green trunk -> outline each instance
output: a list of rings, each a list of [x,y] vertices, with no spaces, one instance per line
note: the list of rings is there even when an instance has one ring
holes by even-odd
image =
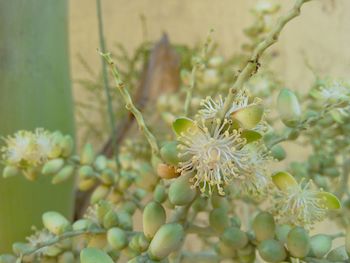
[[[2,136],[11,134],[20,129],[27,129],[32,130],[39,127],[55,130],[74,135],[74,128],[70,77],[69,72],[68,39],[68,12],[66,0],[0,0],[0,132]],[[0,179],[0,253],[9,252],[13,241],[23,241],[24,237],[31,233],[31,225],[41,227],[41,214],[48,210],[56,210],[71,218],[73,207],[73,180],[57,186],[50,185],[50,178],[43,178],[34,182],[30,182],[18,177],[19,178]]]

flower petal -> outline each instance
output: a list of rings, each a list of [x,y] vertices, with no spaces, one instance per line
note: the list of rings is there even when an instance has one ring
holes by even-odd
[[[253,104],[253,105],[248,106],[237,111],[232,113],[231,116],[232,118],[237,120],[241,123],[243,127],[247,129],[251,129],[255,127],[261,120],[263,115],[264,109],[262,105]]]

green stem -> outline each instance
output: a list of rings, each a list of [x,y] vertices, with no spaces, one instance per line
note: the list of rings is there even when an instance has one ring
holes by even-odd
[[[130,111],[133,114],[140,129],[146,138],[152,150],[152,154],[159,156],[159,149],[157,141],[155,137],[150,131],[145,122],[141,112],[137,109],[133,102],[129,92],[123,81],[122,81],[119,73],[115,66],[114,62],[111,58],[110,54],[106,53],[101,53],[101,55],[110,66],[116,85],[117,88],[122,96],[123,100],[124,100],[126,109]]]
[[[262,55],[266,49],[278,41],[279,36],[281,32],[285,25],[295,17],[299,16],[302,5],[311,0],[296,0],[294,7],[285,15],[280,18],[275,26],[261,43],[257,45],[255,49],[254,49],[250,58],[246,63],[233,85],[230,89],[226,98],[222,111],[219,112],[219,116],[221,119],[225,118],[226,114],[230,109],[234,99],[236,91],[242,88],[244,84],[251,76],[255,74],[258,69],[259,65],[259,60]]]

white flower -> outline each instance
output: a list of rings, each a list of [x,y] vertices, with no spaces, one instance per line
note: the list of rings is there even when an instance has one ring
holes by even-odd
[[[322,190],[316,190],[312,189],[311,180],[303,185],[303,180],[299,185],[290,187],[282,191],[278,190],[274,199],[274,206],[273,210],[277,215],[277,219],[282,223],[287,223],[295,225],[299,225],[308,227],[316,222],[322,221],[325,217],[327,212],[327,209],[321,196]]]
[[[320,87],[320,94],[321,96],[324,100],[333,101],[349,100],[350,90],[350,88],[337,81],[333,81],[328,85]]]
[[[48,157],[51,152],[52,152],[53,148],[53,134],[50,132],[41,128],[37,128],[35,132],[36,154],[37,153],[39,159],[43,161],[47,160]]]
[[[245,140],[241,138],[237,130],[229,131],[228,121],[215,120],[211,124],[209,129],[205,124],[203,120],[201,125],[196,124],[198,129],[192,129],[185,132],[178,138],[179,144],[180,155],[188,160],[179,164],[178,172],[183,175],[188,174],[193,174],[192,181],[194,183],[193,187],[199,187],[203,193],[207,191],[210,195],[216,186],[219,194],[224,194],[223,190],[223,186],[230,180],[241,176],[240,170],[248,169],[247,162],[249,158],[248,151],[244,150]]]
[[[34,228],[35,233],[32,235],[26,238],[30,246],[31,245],[33,247],[37,247],[49,242],[53,240],[53,239],[57,237],[46,229],[38,230]],[[50,248],[50,246],[46,246],[36,251],[36,254],[45,254]]]
[[[36,164],[38,160],[37,159],[35,153],[35,140],[33,134],[27,131],[19,131],[14,134],[14,136],[10,136],[4,139],[6,144],[1,150],[3,154],[4,161],[12,165],[17,165],[19,166],[28,164]]]

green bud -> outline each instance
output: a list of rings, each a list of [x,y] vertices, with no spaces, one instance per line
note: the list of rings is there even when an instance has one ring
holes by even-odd
[[[91,196],[90,202],[92,203],[90,204],[94,204],[101,200],[106,198],[110,190],[111,189],[107,186],[103,185],[99,185],[94,191]]]
[[[97,203],[96,210],[96,216],[98,220],[98,222],[103,222],[103,220],[105,216],[108,212],[112,210],[112,204],[105,200],[101,200]]]
[[[90,179],[95,177],[95,173],[92,167],[88,165],[84,165],[80,167],[78,173],[79,173],[79,177],[81,180]]]
[[[196,211],[201,211],[205,210],[208,205],[208,200],[207,198],[202,196],[198,196],[194,202],[193,203],[192,208]]]
[[[149,249],[149,253],[151,258],[156,260],[160,260],[166,257],[172,252],[179,248],[184,238],[184,230],[181,225],[176,223],[171,223],[173,224],[168,224],[162,225],[153,238],[150,244]]]
[[[156,202],[162,203],[166,200],[167,196],[166,190],[164,186],[160,184],[158,184],[155,189],[154,192],[153,197]]]
[[[226,229],[225,230],[221,237],[221,239],[225,244],[230,246],[235,249],[240,249],[246,246],[248,242],[248,238],[246,233],[240,230],[239,228],[235,227],[231,227]]]
[[[95,186],[96,180],[97,179],[85,179],[83,180],[79,180],[78,182],[78,186],[79,190],[83,191],[87,191],[91,189]]]
[[[146,236],[142,233],[141,232],[138,236],[138,243],[142,252],[146,251],[148,249],[150,242]]]
[[[160,152],[162,159],[167,163],[172,165],[176,165],[181,161],[179,157],[178,156],[178,152],[177,148],[178,142],[174,141],[169,141],[171,142],[166,142],[161,149]]]
[[[229,219],[227,215],[227,210],[224,208],[216,208],[212,210],[209,215],[209,223],[212,228],[218,233],[220,234],[224,232],[224,231],[229,225],[230,224]]]
[[[300,120],[301,112],[300,106],[298,100],[296,96],[291,90],[287,89],[282,89],[279,94],[277,101],[277,108],[281,119],[284,124],[288,127],[292,127],[292,128],[297,126]]]
[[[144,209],[143,214],[143,231],[146,237],[151,239],[156,233],[161,226],[165,224],[166,220],[166,213],[162,205],[156,202],[149,202]]]
[[[349,258],[346,252],[345,246],[340,246],[336,248],[329,252],[328,256],[327,254],[327,259],[332,262],[346,262]]]
[[[27,253],[31,251],[32,251],[33,247],[28,244],[28,243],[17,242],[12,245],[12,249],[14,253],[14,254],[19,255]]]
[[[142,250],[141,252],[141,247],[139,246],[138,239],[138,235],[136,234],[133,236],[132,237],[128,245],[130,249],[131,249],[137,253],[137,254],[141,254]]]
[[[275,234],[275,222],[273,217],[270,213],[266,212],[261,212],[254,218],[253,225],[252,225],[257,241],[261,241],[269,239],[273,239]]]
[[[90,226],[92,222],[90,220],[86,219],[80,219],[76,221],[72,224],[73,230],[78,231],[82,231],[87,230]]]
[[[267,240],[265,240],[260,243],[258,247],[258,249],[259,253],[262,258],[263,259],[268,262],[280,262],[284,261],[287,255],[284,246],[279,242],[275,240],[271,239]]]
[[[117,226],[119,224],[119,220],[117,212],[113,211],[114,210],[109,210],[105,215],[103,218],[103,224],[104,228],[109,229],[109,228]]]
[[[277,225],[276,228],[276,236],[279,241],[283,243],[286,243],[287,237],[289,233],[292,228],[291,226],[286,224],[281,224],[283,225]]]
[[[216,250],[220,255],[221,256],[225,258],[232,258],[236,256],[236,250],[232,249],[232,247],[224,243],[223,241],[219,241],[218,243],[218,247],[217,245]]]
[[[80,254],[80,259],[81,263],[113,263],[113,261],[112,259],[108,254],[101,250],[96,248],[89,247],[82,250]]]
[[[42,174],[46,175],[50,175],[55,174],[60,171],[64,164],[64,160],[61,158],[56,158],[58,159],[53,159],[46,162],[43,167],[42,170]]]
[[[60,247],[56,246],[48,246],[47,248],[46,246],[45,253],[43,253],[47,256],[52,257],[56,257],[60,254],[62,253],[62,249]]]
[[[131,230],[133,226],[133,223],[131,215],[129,213],[122,211],[121,211],[117,213],[118,215],[119,227],[126,230]]]
[[[271,148],[271,153],[273,157],[279,161],[281,161],[285,159],[286,157],[286,153],[283,147],[279,145],[276,145]]]
[[[287,132],[286,130],[286,135],[289,141],[290,140],[295,140],[299,137],[300,133],[297,129],[290,129],[288,128]]]
[[[125,174],[123,173],[120,177],[118,181],[118,189],[121,191],[123,191],[129,188],[130,185],[132,184],[133,180],[131,176],[129,174]]]
[[[16,261],[16,257],[10,254],[2,254],[4,255],[0,255],[0,263],[15,263]]]
[[[194,199],[196,195],[196,190],[192,189],[191,185],[189,181],[191,175],[187,175],[185,176],[181,176],[173,181],[170,185],[168,194],[170,202],[175,205],[183,206],[189,203]]]
[[[94,163],[94,167],[95,167],[97,171],[101,171],[107,168],[107,158],[103,155],[98,155]]]
[[[68,165],[64,167],[52,178],[52,184],[57,184],[67,180],[73,175],[75,168],[73,165]]]
[[[108,168],[106,169],[105,169],[101,172],[100,177],[99,177],[103,184],[107,185],[111,185],[114,184],[114,178],[115,174],[114,174],[113,170],[112,170]]]
[[[332,247],[332,238],[326,235],[322,234],[318,234],[310,238],[311,253],[318,258],[322,258],[329,252]]]
[[[61,151],[61,155],[64,157],[68,157],[72,154],[74,146],[73,138],[69,135],[65,135],[61,141],[60,143]]]
[[[233,226],[239,228],[241,227],[241,221],[239,217],[237,216],[233,216],[235,217],[230,218],[231,224]]]
[[[120,208],[121,211],[124,211],[130,214],[131,215],[133,215],[135,212],[137,208],[137,204],[136,206],[135,202],[131,201],[127,201],[123,203]]]
[[[48,211],[50,212],[45,212],[42,216],[42,220],[44,227],[48,229],[51,233],[58,235],[59,235],[71,228],[70,222],[62,215],[60,213],[52,211]]]
[[[83,164],[88,165],[92,165],[94,161],[95,157],[95,153],[92,145],[90,144],[86,144],[83,149],[80,158],[80,163]]]
[[[6,178],[15,176],[20,175],[21,175],[21,172],[17,167],[13,166],[6,166],[3,171],[3,177]]]
[[[225,196],[220,196],[219,194],[215,193],[211,196],[211,201],[213,208],[223,208],[227,210],[231,207],[231,205]]]
[[[75,263],[75,259],[74,255],[71,251],[67,251],[65,252],[58,257],[58,259],[57,263]]]
[[[107,239],[108,243],[113,249],[120,250],[126,247],[128,243],[127,237],[125,231],[119,228],[115,227],[110,229],[109,229],[107,233]]]
[[[292,256],[298,258],[302,258],[306,256],[309,253],[310,249],[310,239],[308,234],[304,228],[300,227],[294,227],[289,233],[287,237],[287,246],[288,250]]]
[[[144,162],[138,167],[139,175],[136,180],[136,185],[139,187],[148,191],[152,191],[156,185],[159,179],[156,175],[154,171],[152,166],[146,162]]]

